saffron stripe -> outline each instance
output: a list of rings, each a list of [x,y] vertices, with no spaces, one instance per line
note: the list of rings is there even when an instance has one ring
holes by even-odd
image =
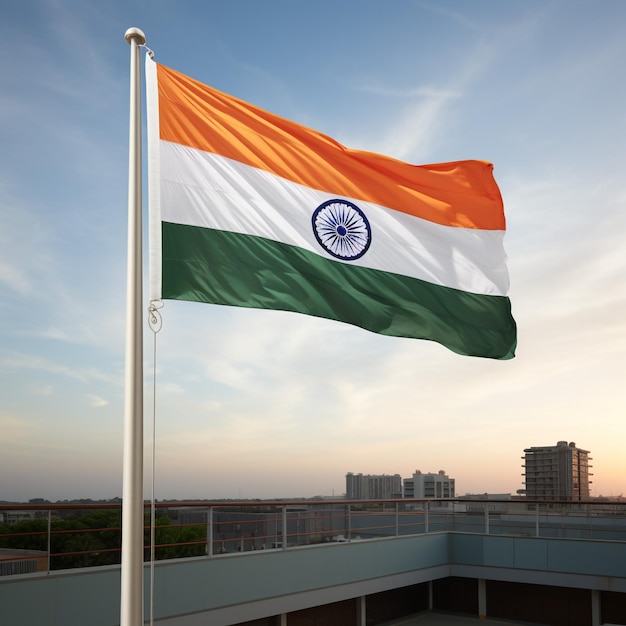
[[[505,222],[501,195],[492,175],[493,165],[484,161],[472,160],[430,165],[412,165],[381,155],[347,148],[329,137],[221,92],[160,64],[155,64],[158,80],[160,139],[221,155],[311,188],[380,205],[437,223],[457,227],[491,230],[505,230]]]

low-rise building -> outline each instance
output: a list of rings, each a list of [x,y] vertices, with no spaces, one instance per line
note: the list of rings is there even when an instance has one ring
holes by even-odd
[[[437,473],[423,473],[419,470],[416,470],[411,478],[407,478],[403,480],[403,498],[453,498],[455,495],[455,480],[446,475],[445,471],[441,470]]]

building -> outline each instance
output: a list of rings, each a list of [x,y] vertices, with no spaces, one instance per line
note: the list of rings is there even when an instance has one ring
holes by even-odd
[[[346,499],[390,499],[402,497],[402,480],[400,474],[388,475],[372,475],[354,474],[350,472],[346,475]]]
[[[22,549],[4,548],[0,548],[0,577],[5,576],[27,574],[38,572],[45,572],[49,569],[48,556],[48,552],[44,551]]]
[[[404,479],[403,484],[403,498],[451,498],[455,497],[455,480],[446,475],[445,471],[441,470],[437,473],[426,473],[416,470],[411,478]]]
[[[555,446],[531,447],[524,450],[525,486],[524,494],[528,499],[542,500],[577,501],[590,499],[590,492],[589,451],[578,448],[574,442],[559,441]]]
[[[37,511],[17,511],[8,510],[0,512],[0,524],[9,525],[15,525],[21,522],[42,519],[47,519],[47,514]]]

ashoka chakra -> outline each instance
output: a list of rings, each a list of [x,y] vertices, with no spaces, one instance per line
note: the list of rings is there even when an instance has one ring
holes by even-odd
[[[368,221],[362,210],[347,200],[333,199],[325,202],[316,209],[312,216],[313,231],[318,242],[330,255],[343,260],[355,260],[364,255],[371,243],[371,229]]]

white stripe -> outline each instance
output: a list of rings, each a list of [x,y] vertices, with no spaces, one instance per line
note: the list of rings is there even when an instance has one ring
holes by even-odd
[[[228,158],[161,140],[161,220],[166,221],[258,236],[296,246],[337,261],[320,246],[314,236],[311,220],[312,213],[322,203],[338,196],[297,184]],[[356,204],[367,215],[372,231],[372,242],[368,251],[359,259],[352,261],[339,261],[425,280],[432,283],[475,293],[493,295],[506,295],[509,286],[502,231],[470,229],[444,226],[372,203],[345,198]]]
[[[148,143],[148,184],[149,206],[149,266],[148,283],[149,301],[161,301],[162,271],[161,214],[160,205],[160,144],[158,92],[156,64],[146,53],[145,71],[146,81],[147,135]]]

